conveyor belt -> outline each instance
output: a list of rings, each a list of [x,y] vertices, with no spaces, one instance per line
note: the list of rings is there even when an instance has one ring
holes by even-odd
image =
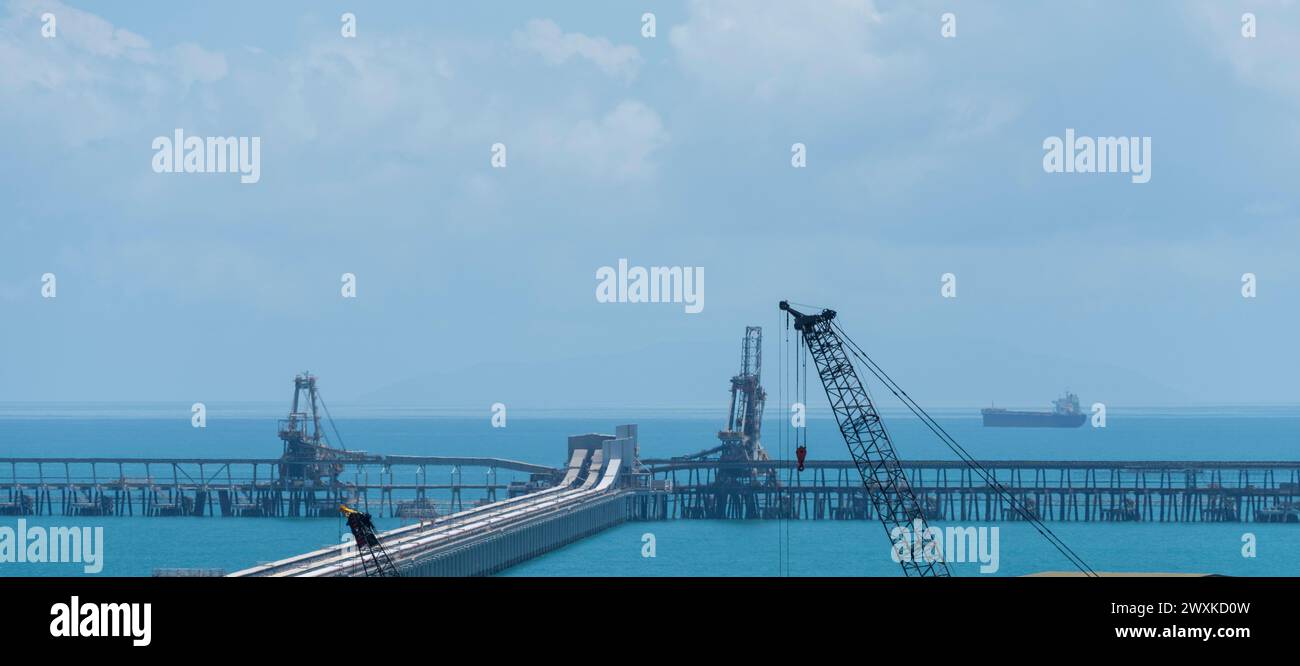
[[[494,534],[530,520],[536,520],[562,509],[567,510],[598,495],[608,493],[617,479],[622,461],[616,453],[606,464],[601,449],[589,451],[580,449],[574,451],[564,478],[556,487],[454,514],[431,524],[406,526],[380,534],[386,550],[400,569],[404,563],[426,558],[450,548],[462,546],[484,535]],[[352,547],[340,545],[238,572],[234,576],[266,575],[275,576],[319,576],[346,575],[360,568],[360,561]],[[572,488],[588,454],[591,459],[580,487]]]

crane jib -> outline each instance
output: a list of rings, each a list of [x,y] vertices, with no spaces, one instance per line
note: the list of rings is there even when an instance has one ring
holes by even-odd
[[[850,359],[850,353],[955,454],[1024,520],[1086,576],[1097,577],[1097,573],[1029,508],[986,469],[876,363],[834,322],[836,312],[828,309],[809,315],[794,310],[787,301],[782,301],[779,308],[789,314],[813,357],[839,426],[879,515],[893,540],[897,534],[909,534],[906,527],[890,526],[901,518],[919,513],[913,520],[914,534],[923,540],[933,532],[924,525],[924,508],[918,504],[900,467],[891,441]],[[909,567],[909,562],[903,561],[904,573],[910,575],[949,575],[945,564],[942,569]],[[917,544],[913,536],[913,553]]]
[[[891,541],[900,533],[913,533],[923,540],[933,533],[926,526],[925,510],[918,501],[900,464],[893,444],[837,333],[830,323],[837,315],[832,309],[809,315],[798,312],[783,300],[779,306],[793,318],[795,329],[800,332],[818,373],[843,437],[867,490],[874,509]],[[899,559],[905,575],[929,577],[951,575],[942,558],[904,557]]]

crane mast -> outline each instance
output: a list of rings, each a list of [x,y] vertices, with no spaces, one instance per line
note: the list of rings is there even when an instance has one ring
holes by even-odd
[[[836,315],[835,311],[827,309],[817,314],[804,314],[790,307],[788,301],[781,301],[780,308],[793,318],[794,327],[801,335],[814,362],[842,435],[867,490],[868,496],[891,541],[900,533],[912,533],[915,539],[923,539],[928,533],[924,511],[916,497],[898,459],[894,446],[832,323]],[[948,568],[941,558],[900,557],[900,563],[906,576],[949,576]]]
[[[762,327],[747,326],[742,342],[741,357],[741,372],[731,379],[731,399],[727,429],[719,432],[720,446],[720,460],[724,462],[766,461],[769,457],[760,442],[763,409],[767,395],[761,385],[761,359]],[[728,468],[719,471],[719,480],[730,482],[749,482],[757,479],[758,471],[752,468],[738,469]]]
[[[336,477],[342,468],[327,461],[334,451],[326,441],[321,425],[320,402],[316,384],[318,378],[305,372],[295,377],[292,405],[287,418],[279,422],[278,434],[283,443],[281,474],[283,479],[304,482],[321,483],[323,479]]]
[[[322,413],[333,422],[317,388],[317,377],[307,372],[295,376],[292,406],[287,418],[278,420],[278,435],[284,444],[280,465],[281,481],[296,486],[336,485],[343,468],[342,462],[374,458],[362,452],[334,448],[326,438],[321,420]]]
[[[752,492],[747,492],[745,487],[757,484],[780,486],[775,467],[744,464],[768,461],[770,457],[761,442],[761,431],[766,392],[761,384],[761,368],[762,328],[747,325],[741,347],[741,370],[730,381],[731,399],[725,428],[718,432],[719,445],[690,455],[677,457],[673,460],[708,460],[716,456],[721,465],[708,493],[701,493],[701,506],[688,509],[700,517],[719,518],[747,518],[774,515],[759,505]]]

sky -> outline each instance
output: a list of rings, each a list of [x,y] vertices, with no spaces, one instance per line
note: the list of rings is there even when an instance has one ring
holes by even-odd
[[[785,329],[778,300],[835,308],[844,328],[924,406],[1045,406],[1066,389],[1107,406],[1299,404],[1300,244],[1300,8],[1293,2],[947,2],[699,0],[633,3],[69,2],[10,0],[0,5],[0,401],[287,401],[294,373],[310,369],[332,401],[456,408],[725,407],[745,325],[765,327],[766,384],[774,387]],[[180,129],[188,136],[259,138],[260,180],[246,185],[233,173],[156,173],[154,140]],[[702,268],[704,308],[691,314],[679,303],[598,302],[597,271],[626,259],[630,265]],[[1149,183],[1118,173],[1047,173],[1043,141],[1070,130],[1085,137],[1150,137]],[[342,274],[355,275],[355,298],[342,297]],[[507,148],[506,168],[493,168],[493,144]],[[1243,274],[1255,275],[1256,297],[1243,297]],[[43,296],[44,274],[56,276],[56,297]],[[342,36],[345,12],[355,15],[355,37]],[[956,297],[943,296],[943,275],[955,276]],[[1242,35],[1245,11],[1254,14],[1254,38]],[[54,37],[43,36],[44,13],[56,17]],[[794,167],[793,145],[804,144],[805,167]],[[645,12],[654,12],[654,36],[643,35]]]

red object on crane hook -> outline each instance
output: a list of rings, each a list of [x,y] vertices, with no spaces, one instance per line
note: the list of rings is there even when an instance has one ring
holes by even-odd
[[[801,472],[804,471],[804,463],[807,451],[804,445],[797,446],[796,452],[798,464],[797,470]]]

